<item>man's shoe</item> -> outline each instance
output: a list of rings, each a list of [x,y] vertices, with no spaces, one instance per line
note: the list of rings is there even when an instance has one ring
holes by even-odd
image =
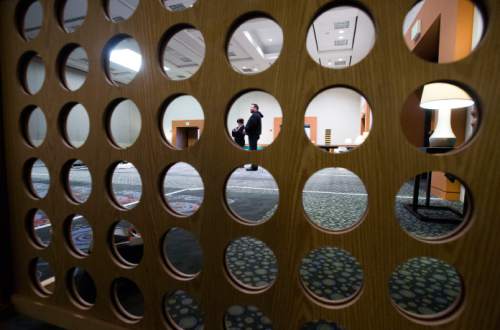
[[[258,168],[247,168],[246,171],[258,171]]]

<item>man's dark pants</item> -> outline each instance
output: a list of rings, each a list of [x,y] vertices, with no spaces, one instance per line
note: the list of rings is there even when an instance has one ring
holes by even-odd
[[[257,143],[260,137],[259,135],[255,136],[251,135],[248,136],[249,144],[249,150],[252,151],[256,151],[257,149]],[[258,169],[258,165],[256,164],[252,164],[251,167],[252,170],[256,170]]]

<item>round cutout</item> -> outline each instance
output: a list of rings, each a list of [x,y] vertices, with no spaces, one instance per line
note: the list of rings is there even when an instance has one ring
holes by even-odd
[[[393,305],[402,313],[411,319],[429,321],[445,318],[457,310],[463,297],[463,284],[460,276],[454,267],[438,259],[427,257],[418,257],[409,260],[397,267],[390,278],[389,285],[389,292]]]
[[[405,18],[402,31],[405,42],[410,52],[424,60],[435,63],[452,63],[463,59],[469,56],[478,46],[484,35],[486,27],[486,22],[480,9],[471,0],[444,1],[434,0],[418,1],[408,13]]]
[[[259,224],[269,220],[274,214],[278,208],[279,200],[279,188],[272,174],[262,167],[258,167],[254,164],[249,164],[233,171],[226,183],[225,192],[225,197],[227,205],[231,212],[238,218],[248,224]]]
[[[421,152],[432,154],[442,154],[461,149],[470,141],[479,129],[480,119],[480,110],[475,98],[462,88],[452,83],[440,82],[425,84],[413,92],[406,100],[401,115],[401,125],[407,140]]]
[[[165,42],[163,44],[161,54],[161,66],[163,71],[169,79],[176,81],[189,79],[200,69],[205,57],[205,42],[202,33],[198,30],[192,27],[178,26],[169,31],[164,38]]]
[[[97,289],[94,281],[91,275],[84,269],[79,267],[75,267],[68,272],[68,285],[69,291],[72,297],[77,303],[80,307],[86,308],[90,308],[96,303],[97,293]]]
[[[123,100],[119,100],[111,104],[110,109],[110,113],[108,125],[108,129],[109,135],[112,141],[118,148],[125,149],[131,147],[136,141],[139,136],[142,127],[141,114],[135,103],[130,100],[127,99]]]
[[[144,241],[141,234],[134,225],[129,222],[124,220],[121,220],[113,226],[111,234],[111,247],[114,254],[121,263],[128,267],[134,267],[138,265],[142,259],[144,251]]]
[[[180,0],[182,1],[176,0],[162,0],[162,2],[166,9],[167,9],[172,12],[178,12],[186,10],[192,8],[196,4],[197,0]]]
[[[168,322],[174,329],[187,329],[200,330],[204,328],[204,316],[200,306],[194,297],[185,291],[181,290],[178,290],[164,297],[164,310]]]
[[[41,208],[29,213],[28,220],[28,230],[33,240],[38,247],[44,248],[48,247],[52,243],[53,229],[52,224],[49,218],[45,212]]]
[[[233,33],[229,41],[227,48],[227,56],[232,67],[237,72],[246,75],[252,75],[260,73],[270,68],[280,56],[283,45],[283,32],[280,26],[272,19],[265,17],[257,17],[248,20],[239,25]]]
[[[121,0],[107,0],[107,4],[106,8],[108,16],[112,22],[117,23],[124,21],[128,19],[133,15],[137,8],[139,4],[139,0],[128,0],[125,2]]]
[[[195,236],[190,232],[181,228],[173,228],[168,231],[163,240],[163,256],[167,265],[175,274],[188,279],[192,278],[201,272],[203,264],[203,252],[200,244]]]
[[[29,94],[34,95],[38,93],[42,88],[45,81],[46,75],[46,69],[45,64],[42,58],[36,53],[32,52],[27,52],[22,58],[20,62],[20,79],[26,92]]]
[[[113,299],[117,308],[119,313],[128,320],[137,322],[143,318],[145,310],[144,305],[144,298],[142,292],[136,284],[130,280],[122,277],[117,279],[113,281],[112,287]]]
[[[60,19],[64,30],[69,33],[75,32],[85,21],[87,14],[88,9],[88,5],[87,0],[66,0],[63,5],[61,9],[60,15]]]
[[[87,165],[79,160],[77,160],[72,162],[68,170],[67,175],[67,188],[69,195],[74,202],[81,204],[86,202],[90,196],[92,189],[92,178],[89,170]]]
[[[39,293],[45,296],[53,294],[55,289],[55,285],[56,281],[55,274],[51,266],[47,261],[42,258],[37,258],[32,261],[31,268],[31,274],[33,278],[35,286]]]
[[[143,62],[140,48],[136,40],[129,36],[125,35],[119,35],[110,40],[106,46],[103,54],[106,72],[110,81],[116,85],[128,85],[133,81],[141,70]],[[122,2],[118,0],[112,0],[120,3]]]
[[[323,67],[330,69],[345,69],[354,65],[366,58],[374,46],[376,38],[375,27],[372,19],[363,9],[353,6],[334,6],[320,13],[315,19],[308,31],[307,35],[306,44],[307,50],[312,59]]]
[[[71,91],[75,91],[80,89],[86,81],[89,70],[89,61],[87,53],[84,48],[74,45],[70,45],[62,50],[60,55],[61,61],[60,60],[61,68],[61,81],[66,88]]]
[[[278,136],[282,127],[283,117],[281,107],[277,100],[270,94],[262,91],[249,91],[236,98],[230,108],[226,120],[226,126],[228,134],[234,143],[242,149],[251,151],[262,150],[271,145]]]
[[[325,90],[316,95],[309,104],[306,110],[304,121],[304,131],[309,140],[317,147],[327,152],[334,153],[343,153],[348,152],[358,147],[365,142],[368,137],[373,124],[373,117],[371,109],[366,99],[359,93],[353,89],[342,87],[334,87]]]
[[[305,212],[309,220],[322,229],[334,232],[344,231],[354,227],[361,221],[367,209],[368,197],[366,190],[362,181],[357,175],[346,169],[342,168],[327,168],[316,172],[307,181],[302,192],[302,201]]]
[[[122,161],[115,166],[112,171],[111,182],[111,190],[114,201],[122,208],[127,209],[131,209],[137,206],[140,201],[142,194],[142,181],[139,173],[135,166],[131,163],[126,161]]]
[[[196,169],[187,163],[179,162],[170,167],[166,173],[163,182],[163,196],[166,203],[170,210],[180,216],[190,216],[197,212],[203,202],[204,196],[204,185],[201,177]]]
[[[20,12],[21,17],[20,26],[21,33],[25,40],[29,41],[35,39],[39,34],[42,27],[44,17],[44,13],[42,3],[38,1],[25,1],[21,2],[18,8]]]
[[[257,239],[250,237],[242,237],[231,242],[227,248],[225,254],[225,260],[226,268],[231,278],[239,286],[251,291],[260,291],[272,286],[277,277],[278,271],[278,266],[276,257],[271,249],[263,242]]]
[[[395,198],[395,205],[396,215],[402,228],[412,236],[418,239],[429,241],[435,241],[444,240],[458,234],[468,224],[472,207],[472,200],[471,193],[461,180],[452,174],[439,171],[428,171],[430,172],[422,173],[404,183]]]
[[[162,120],[162,133],[168,144],[175,149],[181,150],[189,148],[196,144],[200,138],[204,127],[204,112],[199,102],[192,95],[182,95],[177,97],[176,97],[166,106]]]
[[[36,148],[41,146],[45,140],[47,133],[47,123],[46,118],[41,108],[34,106],[29,106],[24,112],[22,118],[24,129],[24,134],[28,142],[31,146]]]
[[[252,305],[231,305],[226,311],[224,318],[224,330],[251,329],[272,330],[273,328],[271,320],[257,307]],[[323,330],[322,328],[317,330]]]
[[[64,125],[63,134],[65,138],[67,143],[74,148],[78,148],[82,147],[85,143],[89,135],[90,131],[90,120],[87,112],[84,106],[80,104],[70,104],[67,108],[63,110],[63,119]]]
[[[348,303],[357,297],[362,289],[364,277],[362,268],[358,261],[348,252],[339,248],[327,246],[311,251],[302,261],[299,272],[301,282],[308,294],[321,303],[332,305],[343,305]]]
[[[67,227],[70,245],[73,250],[79,255],[85,257],[89,255],[92,251],[94,240],[93,230],[87,219],[83,215],[77,214],[72,216],[68,220]]]
[[[50,175],[48,169],[43,161],[37,159],[29,163],[28,168],[29,174],[28,185],[29,189],[36,198],[41,199],[45,198],[47,196],[50,186]]]

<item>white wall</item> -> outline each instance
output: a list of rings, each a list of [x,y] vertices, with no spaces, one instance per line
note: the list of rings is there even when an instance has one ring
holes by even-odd
[[[254,103],[259,105],[259,110],[264,116],[262,119],[262,134],[258,142],[259,145],[268,145],[272,143],[274,138],[274,118],[283,117],[281,108],[277,100],[271,95],[267,93],[259,91],[251,91],[241,96],[232,104],[226,120],[226,125],[229,136],[231,136],[232,129],[237,126],[236,122],[238,118],[244,118],[245,125],[251,114],[250,111],[251,104]],[[246,141],[248,145],[248,140],[246,136]]]
[[[135,103],[130,100],[124,100],[116,106],[112,113],[110,127],[113,140],[117,145],[123,148],[131,146],[135,141],[140,133],[141,127],[141,115]]]
[[[35,147],[40,146],[43,142],[46,136],[47,132],[47,128],[46,119],[44,114],[42,110],[37,106],[30,114],[28,118],[28,137],[30,141]]]
[[[29,92],[35,94],[41,89],[45,80],[45,66],[43,61],[40,57],[36,56],[31,59],[27,66],[26,73],[26,86]]]
[[[476,5],[474,11],[473,25],[472,46],[471,50],[474,50],[478,45],[482,38],[484,31],[484,20],[481,12]]]
[[[165,111],[162,122],[164,135],[169,142],[172,143],[172,121],[179,120],[204,120],[204,115],[203,110],[200,104],[193,96],[188,95],[184,95],[176,98],[168,105]]]
[[[351,139],[353,143],[360,134],[361,124],[362,101],[363,97],[355,91],[345,88],[333,88],[324,91],[316,96],[307,107],[306,114],[307,117],[317,117],[318,128],[316,144],[325,144],[325,129],[332,129],[332,144],[345,144],[347,139]]]
[[[66,119],[66,134],[67,138],[72,146],[76,148],[81,147],[85,142],[88,136],[90,128],[89,116],[85,108],[80,104],[76,104],[70,111]]]

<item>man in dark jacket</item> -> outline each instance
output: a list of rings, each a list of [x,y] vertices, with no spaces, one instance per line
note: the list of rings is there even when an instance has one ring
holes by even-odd
[[[234,139],[235,143],[237,143],[240,147],[244,148],[245,144],[245,132],[244,119],[240,118],[241,119],[237,119],[237,127],[235,127],[232,131],[232,135]]]
[[[252,150],[257,150],[258,141],[262,132],[262,118],[264,117],[259,111],[259,106],[256,104],[252,104],[250,109],[251,115],[247,122],[245,127],[245,131],[248,136],[249,142],[249,148],[252,152]],[[257,171],[259,167],[255,164],[251,164],[253,165],[247,170],[252,171]]]

